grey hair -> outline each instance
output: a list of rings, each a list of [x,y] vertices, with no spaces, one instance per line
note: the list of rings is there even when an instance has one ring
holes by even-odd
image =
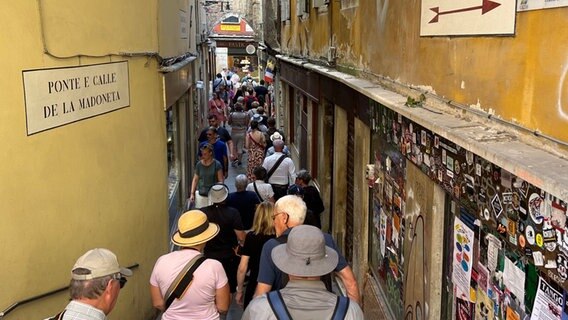
[[[284,146],[284,144],[285,144],[283,140],[277,139],[278,140],[274,140],[273,143],[274,149],[277,150],[275,149],[282,150]]]
[[[301,180],[305,182],[303,183],[309,184],[312,178],[310,172],[304,169],[301,170],[296,173],[296,178]]]
[[[275,204],[275,212],[280,211],[288,213],[289,221],[294,225],[290,225],[290,227],[303,224],[306,215],[307,209],[306,205],[302,198],[294,195],[287,195],[280,198]]]
[[[248,184],[248,180],[247,176],[243,174],[240,174],[236,176],[235,181],[235,186],[237,190],[237,191],[241,191],[245,190]]]
[[[106,288],[109,282],[114,278],[110,275],[89,280],[76,280],[72,279],[69,286],[70,296],[72,300],[75,300],[83,298],[91,299],[95,299],[102,295]],[[72,271],[74,274],[83,275],[90,274],[90,270],[82,268],[78,268]]]

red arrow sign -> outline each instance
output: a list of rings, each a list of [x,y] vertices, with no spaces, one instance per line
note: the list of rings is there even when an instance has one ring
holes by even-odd
[[[481,8],[481,13],[482,15],[492,10],[501,5],[502,4],[489,0],[483,0],[482,4],[483,5],[466,8],[452,10],[439,12],[439,7],[430,8],[430,11],[431,10],[436,13],[436,15],[433,19],[428,22],[430,23],[437,23],[440,15],[452,14],[457,13],[477,10]]]

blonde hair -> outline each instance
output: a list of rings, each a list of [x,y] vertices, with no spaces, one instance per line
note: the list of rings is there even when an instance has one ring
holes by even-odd
[[[257,235],[261,234],[268,235],[275,235],[275,230],[273,220],[274,205],[269,201],[263,201],[257,206],[256,210],[253,224],[252,228],[252,232]]]

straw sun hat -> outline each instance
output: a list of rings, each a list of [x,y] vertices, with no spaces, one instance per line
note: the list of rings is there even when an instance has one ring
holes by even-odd
[[[215,237],[219,232],[219,227],[217,224],[209,222],[207,216],[201,210],[191,210],[185,213],[178,219],[178,230],[172,237],[172,242],[176,245],[183,247],[190,247],[204,243]]]

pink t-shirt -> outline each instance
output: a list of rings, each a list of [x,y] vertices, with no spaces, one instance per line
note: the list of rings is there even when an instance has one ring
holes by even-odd
[[[189,319],[202,320],[210,320],[219,319],[219,315],[215,303],[215,296],[216,290],[221,288],[227,284],[228,280],[221,263],[216,260],[210,259],[206,259],[194,273],[192,282],[186,292],[180,300],[176,299],[162,316],[162,320],[185,320]],[[177,276],[188,262],[199,253],[195,250],[186,249],[172,252],[162,256],[157,261],[151,275],[150,284],[159,288],[163,296]]]

